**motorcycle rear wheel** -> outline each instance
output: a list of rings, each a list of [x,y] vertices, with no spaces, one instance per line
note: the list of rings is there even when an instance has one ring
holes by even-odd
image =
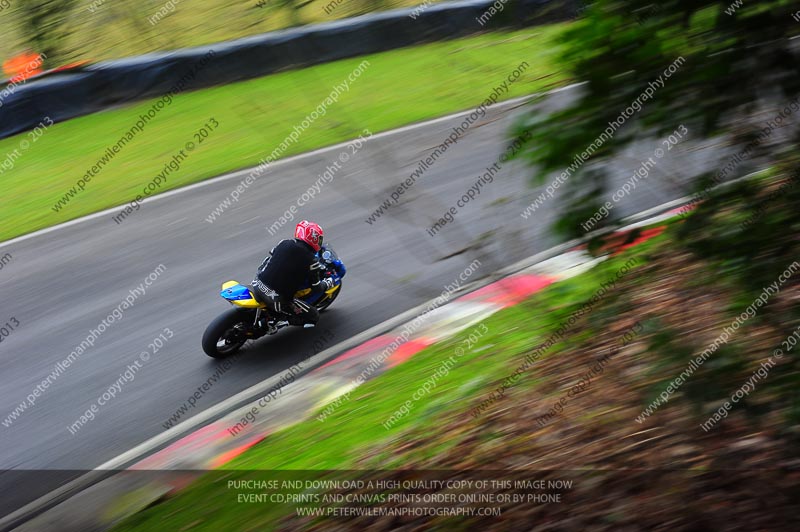
[[[202,348],[209,357],[220,359],[226,358],[237,352],[246,342],[249,338],[244,334],[248,326],[249,313],[243,312],[236,309],[230,309],[210,322],[202,337]]]

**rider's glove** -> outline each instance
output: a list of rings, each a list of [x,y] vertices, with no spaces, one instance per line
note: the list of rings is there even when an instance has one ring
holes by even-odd
[[[323,292],[331,289],[334,285],[333,279],[329,278],[324,278],[315,283],[312,285],[315,292]]]

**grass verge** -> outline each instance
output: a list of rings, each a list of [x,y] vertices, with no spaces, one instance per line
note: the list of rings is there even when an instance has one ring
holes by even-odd
[[[115,110],[93,114],[48,127],[37,139],[28,133],[0,140],[0,154],[18,153],[0,176],[4,186],[0,231],[1,241],[133,200],[189,141],[198,141],[193,135],[212,119],[219,123],[159,189],[157,193],[197,182],[229,171],[252,166],[276,148],[364,59],[370,64],[345,93],[281,155],[288,156],[357,137],[366,128],[376,132],[478,106],[524,60],[530,65],[499,99],[508,99],[565,84],[568,80],[556,58],[560,48],[556,41],[566,25],[562,24],[498,33],[386,52],[273,75],[249,81],[177,95],[172,104],[163,108],[132,141],[128,142],[67,205],[56,212],[52,207],[101,159],[108,148],[133,127],[141,113],[148,111],[155,99]],[[200,220],[216,205],[198,206]],[[259,180],[269,181],[269,170]]]

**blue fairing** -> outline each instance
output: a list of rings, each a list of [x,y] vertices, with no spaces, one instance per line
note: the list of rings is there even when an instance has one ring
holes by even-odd
[[[301,299],[306,303],[309,304],[313,304],[315,303],[325,295],[325,294],[321,292],[317,293],[312,292]]]
[[[221,296],[225,299],[230,301],[245,300],[252,299],[253,297],[247,286],[239,284],[226,289],[221,291]]]
[[[346,269],[342,261],[337,257],[329,263],[333,267],[331,272],[329,268],[330,276],[334,280],[334,285],[340,285],[342,277],[346,274]],[[325,297],[325,293],[321,292],[311,292],[301,299],[308,304],[314,304]],[[308,281],[304,284],[303,288],[310,288],[310,284]],[[323,252],[319,252],[317,257],[321,258]],[[323,248],[324,251],[327,248]]]
[[[340,278],[343,277],[346,273],[346,269],[342,261],[337,259],[333,263],[336,270]]]

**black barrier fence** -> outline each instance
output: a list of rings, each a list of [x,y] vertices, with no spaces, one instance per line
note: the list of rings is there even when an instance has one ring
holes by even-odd
[[[213,56],[184,89],[190,90],[254,78],[281,71],[428,42],[458,38],[490,29],[540,24],[573,18],[578,11],[580,0],[470,0],[435,4],[416,14],[414,8],[394,10],[274,32],[211,45],[102,62],[74,71],[57,73],[4,88],[0,109],[0,139],[34,128],[45,115],[58,122],[143,99],[164,95],[213,50]],[[487,20],[485,14],[494,10],[494,14]]]

